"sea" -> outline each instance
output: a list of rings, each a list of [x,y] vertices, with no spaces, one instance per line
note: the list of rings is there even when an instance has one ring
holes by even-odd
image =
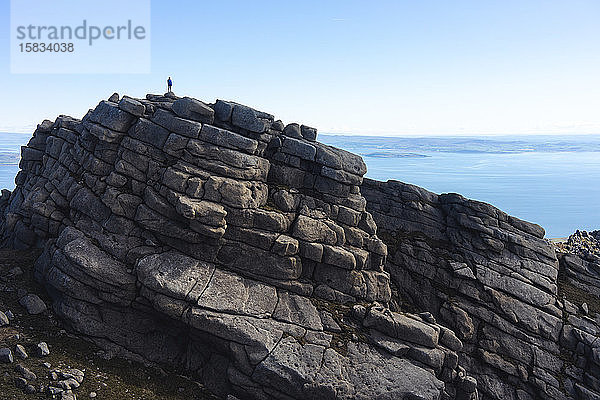
[[[381,180],[396,180],[417,185],[436,193],[459,193],[466,197],[489,203],[512,215],[538,224],[545,228],[547,238],[564,238],[578,230],[600,230],[600,135],[583,135],[463,137],[392,137],[319,134],[319,141],[362,155],[368,169],[366,177]],[[20,148],[28,142],[31,134],[0,133],[0,188],[14,189],[14,176],[18,171]]]

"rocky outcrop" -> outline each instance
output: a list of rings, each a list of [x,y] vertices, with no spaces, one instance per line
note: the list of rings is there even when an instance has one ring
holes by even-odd
[[[389,253],[385,269],[389,271],[401,306],[430,311],[437,320],[453,329],[463,344],[459,361],[477,380],[481,399],[600,399],[599,316],[582,316],[572,302],[560,295],[559,264],[553,246],[544,239],[544,229],[510,216],[487,204],[466,199],[456,194],[436,195],[418,187],[395,181],[379,182],[366,179],[360,189],[367,200],[367,209],[372,215],[378,227],[378,234],[388,246]],[[583,268],[566,270],[569,276],[579,276]],[[595,291],[582,283],[580,287],[587,295]],[[569,256],[564,256],[561,264],[570,265]]]
[[[40,247],[43,251],[35,266],[36,277],[46,288],[53,301],[52,308],[70,328],[115,354],[184,369],[217,395],[259,399],[353,398],[470,399],[477,397],[477,382],[458,361],[464,345],[451,328],[438,324],[431,314],[413,314],[387,308],[392,299],[389,271],[385,269],[387,253],[360,189],[367,168],[359,156],[316,142],[316,129],[297,124],[285,125],[271,115],[240,104],[219,100],[214,105],[169,94],[136,99],[114,95],[79,120],[64,116],[40,124],[22,154],[16,189],[0,196],[0,228],[3,246],[18,248]]]
[[[395,181],[379,182],[363,178],[367,168],[359,156],[318,142],[316,129],[295,123],[285,125],[268,114],[234,102],[220,100],[212,104],[168,94],[136,99],[114,95],[79,120],[65,116],[41,123],[23,152],[14,192],[3,190],[0,197],[0,239],[3,247],[44,249],[35,266],[35,274],[53,300],[52,308],[67,326],[113,354],[181,369],[219,396],[255,399],[600,399],[600,295],[597,233],[579,233],[557,248],[545,239],[543,228],[508,215],[490,205],[451,194],[436,195],[421,188]]]

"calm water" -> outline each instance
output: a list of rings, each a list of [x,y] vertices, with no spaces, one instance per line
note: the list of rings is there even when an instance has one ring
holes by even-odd
[[[15,186],[14,179],[19,169],[18,165],[20,154],[20,147],[27,144],[32,134],[24,134],[4,133],[0,132],[0,189],[6,188],[12,190]]]
[[[558,137],[529,136],[523,137],[498,137],[486,139],[466,138],[395,138],[329,135],[321,134],[318,139],[325,143],[340,147],[363,156],[368,167],[367,177],[382,180],[394,179],[418,185],[437,193],[456,192],[468,197],[490,203],[511,214],[542,225],[547,230],[547,237],[564,237],[579,229],[589,230],[600,229],[600,136]],[[14,189],[14,178],[18,170],[18,156],[20,149],[30,138],[30,134],[16,134],[0,133],[0,188]]]

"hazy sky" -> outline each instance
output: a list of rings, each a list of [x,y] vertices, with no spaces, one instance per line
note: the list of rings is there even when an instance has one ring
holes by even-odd
[[[260,1],[152,1],[152,74],[139,75],[10,75],[9,48],[10,0],[0,0],[0,76],[2,87],[0,98],[0,131],[28,131],[41,120],[67,114],[78,117],[115,91],[134,96],[164,92],[167,75],[173,76],[175,94],[195,97],[211,102],[218,98],[233,100],[270,112],[285,122],[303,122],[317,127],[322,132],[405,135],[558,133],[565,134],[600,133],[600,1],[559,0],[379,1]],[[106,63],[118,62],[106,54]]]

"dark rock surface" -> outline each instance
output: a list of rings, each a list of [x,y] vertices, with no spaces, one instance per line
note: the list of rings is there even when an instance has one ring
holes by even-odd
[[[587,232],[585,231],[578,231],[571,235],[565,243],[558,243],[556,247],[564,277],[567,280],[574,286],[595,296],[600,298],[600,231]]]
[[[20,299],[19,302],[27,311],[30,314],[39,314],[47,310],[47,308],[44,302],[37,295],[33,294],[27,294]]]
[[[5,400],[84,399],[95,394],[99,399],[110,400],[136,399],[155,400],[202,400],[217,399],[194,379],[181,375],[181,370],[144,364],[135,360],[116,357],[67,330],[51,309],[39,314],[31,314],[19,303],[23,290],[30,294],[37,294],[46,304],[51,304],[43,287],[32,279],[34,264],[40,253],[38,249],[22,250],[0,249],[0,309],[10,309],[15,312],[6,312],[10,319],[10,326],[0,327],[0,347],[7,355],[12,350],[12,362],[0,362],[0,399]],[[43,356],[38,353],[38,345],[45,342],[51,353]],[[16,277],[9,272],[17,266],[24,272]]]
[[[598,320],[573,310],[572,303],[560,296],[559,262],[541,227],[511,217],[491,206],[453,194],[437,195],[401,182],[377,182],[362,178],[367,168],[360,156],[316,142],[317,130],[301,124],[286,125],[269,114],[234,102],[218,100],[214,105],[169,94],[136,99],[114,95],[79,120],[64,116],[41,123],[23,152],[15,191],[0,196],[0,234],[3,247],[43,249],[34,271],[52,299],[52,309],[70,329],[116,355],[183,369],[220,397],[263,399],[476,399],[594,398],[599,390]]]
[[[43,248],[34,272],[53,300],[52,308],[68,327],[114,354],[185,369],[217,395],[244,398],[402,398],[427,399],[476,397],[476,387],[457,361],[460,342],[449,329],[415,315],[390,311],[390,274],[384,270],[386,247],[376,235],[376,227],[359,190],[366,167],[360,156],[316,142],[316,129],[297,125],[293,137],[283,134],[284,125],[271,115],[240,104],[218,100],[214,105],[172,95],[136,99],[114,96],[89,112],[81,121],[65,116],[41,123],[23,153],[16,189],[0,198],[2,245],[14,248]],[[351,305],[364,304],[365,314],[353,318]]]
[[[361,191],[367,200],[367,206],[378,226],[378,234],[388,246],[387,270],[398,293],[400,305],[431,312],[438,322],[452,328],[464,345],[459,352],[460,362],[477,381],[480,399],[528,399],[599,398],[600,360],[593,358],[599,347],[600,320],[598,316],[582,318],[567,298],[559,294],[559,263],[553,246],[544,239],[544,231],[539,226],[516,219],[487,204],[466,199],[456,194],[437,195],[415,186],[395,181],[379,182],[365,179]],[[593,294],[597,288],[585,287],[586,292]]]

